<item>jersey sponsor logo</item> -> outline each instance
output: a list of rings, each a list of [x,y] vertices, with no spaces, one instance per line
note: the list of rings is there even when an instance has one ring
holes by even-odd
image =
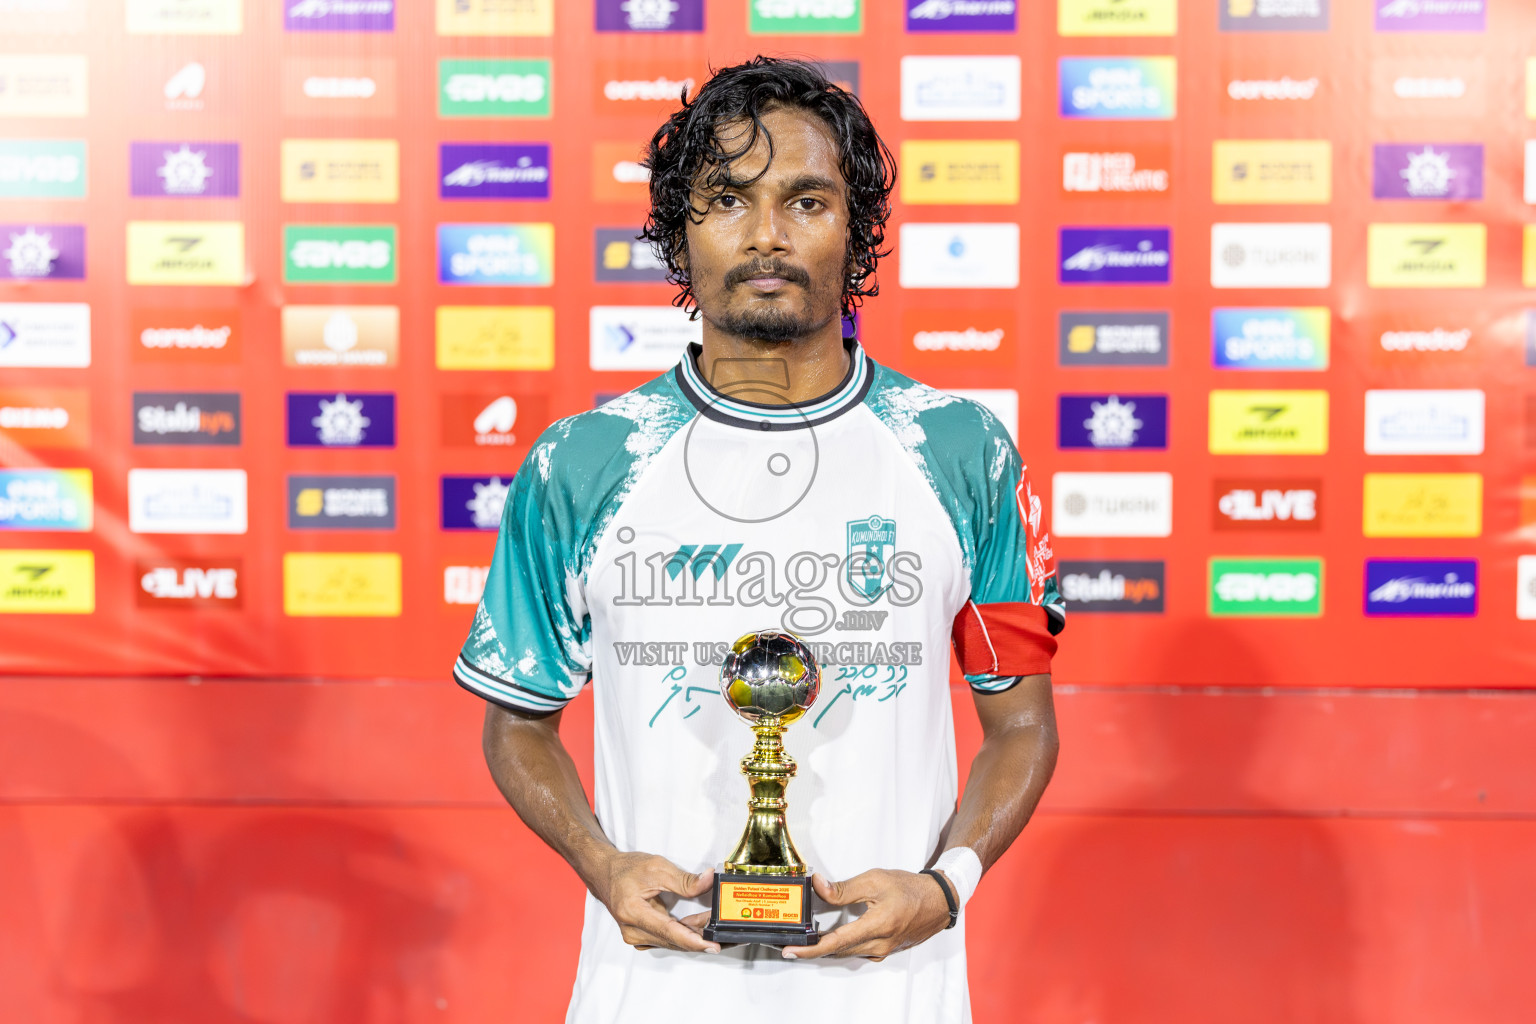
[[[1482,390],[1367,390],[1365,397],[1365,453],[1375,455],[1474,455],[1483,453],[1485,396]]]
[[[667,271],[666,265],[656,254],[650,243],[638,238],[638,229],[596,228],[594,232],[595,280],[600,283],[662,283],[666,281]]]
[[[913,365],[937,368],[951,366],[970,366],[1003,369],[1014,366],[1017,342],[1017,312],[1009,308],[954,308],[950,309],[909,309],[903,313],[902,324],[908,358]]]
[[[544,286],[553,283],[554,226],[547,223],[521,224],[478,224],[438,224],[437,229],[438,255],[438,281],[443,284],[468,285]]]
[[[946,32],[1016,32],[1017,6],[1015,0],[906,0],[906,30],[911,33]]]
[[[1165,611],[1165,564],[1162,560],[1152,561],[1065,561],[1059,564],[1060,591],[1069,613],[1130,613],[1159,614]]]
[[[0,139],[0,198],[83,199],[87,195],[86,144],[85,140],[49,139]]]
[[[127,226],[127,282],[133,285],[240,285],[246,283],[245,241],[244,224],[240,222],[194,221],[130,221]]]
[[[1061,57],[1058,64],[1060,117],[1073,119],[1144,120],[1170,120],[1176,113],[1176,60],[1172,57]]]
[[[1480,117],[1485,113],[1487,100],[1487,70],[1484,58],[1379,56],[1373,59],[1371,67],[1371,111],[1373,116],[1384,119],[1405,118],[1428,120]]]
[[[1213,454],[1326,454],[1328,447],[1328,392],[1319,390],[1212,390],[1209,399],[1209,451]]]
[[[1220,30],[1225,31],[1328,31],[1330,0],[1219,0]]]
[[[1327,288],[1331,282],[1331,225],[1324,223],[1214,223],[1211,235],[1211,285],[1218,288]]]
[[[441,306],[436,310],[435,351],[436,368],[446,370],[548,370],[554,366],[554,313],[552,307],[473,306],[469,307]]]
[[[136,560],[136,606],[142,609],[222,608],[239,609],[244,605],[240,579],[244,564],[237,558],[155,558]]]
[[[1019,197],[1019,142],[1012,140],[965,141],[961,140],[910,140],[902,143],[900,149],[901,200],[909,204],[1016,204]]]
[[[702,32],[704,28],[704,0],[597,0],[595,28],[600,32]]]
[[[1317,478],[1262,478],[1218,478],[1213,483],[1212,517],[1214,530],[1218,532],[1318,532],[1322,525],[1322,481]]]
[[[1212,617],[1244,616],[1249,617],[1293,616],[1318,618],[1322,613],[1322,560],[1314,558],[1211,558],[1209,565],[1208,611]]]
[[[133,444],[141,445],[239,446],[242,438],[241,396],[237,393],[155,393],[136,392],[133,396]]]
[[[292,366],[392,367],[397,364],[399,341],[399,308],[394,306],[316,306],[299,305],[282,307],[281,326],[284,365]]]
[[[395,15],[395,0],[284,0],[284,29],[291,31],[393,32]]]
[[[1172,186],[1170,146],[1161,144],[1144,144],[1104,150],[1085,150],[1071,147],[1062,153],[1062,194],[1070,196],[1136,195],[1147,196],[1169,194]]]
[[[490,570],[489,565],[445,565],[443,573],[443,604],[451,606],[477,606],[481,600]]]
[[[91,469],[0,469],[0,531],[90,532],[93,524],[93,479]]]
[[[0,54],[0,118],[25,117],[52,118],[85,117],[88,109],[88,59],[82,55]]]
[[[24,449],[76,449],[89,447],[90,441],[90,393],[84,389],[0,389],[0,440],[7,441]]]
[[[0,367],[79,368],[89,367],[91,360],[90,329],[90,306],[84,303],[0,303]]]
[[[1517,584],[1516,617],[1521,620],[1536,620],[1536,555],[1522,555],[1517,558]]]
[[[1331,311],[1323,307],[1298,308],[1216,308],[1212,314],[1212,360],[1216,368],[1262,370],[1325,370],[1329,364]]]
[[[391,552],[286,552],[283,556],[283,592],[284,614],[295,617],[397,617],[402,613],[401,555]]]
[[[857,34],[861,32],[863,0],[748,0],[749,9],[748,32],[755,34]]]
[[[1169,283],[1171,274],[1171,231],[1167,228],[1064,228],[1059,232],[1059,281],[1064,284]]]
[[[138,362],[205,364],[232,364],[240,362],[241,352],[240,311],[235,308],[178,308],[174,309],[134,309],[131,314],[130,333],[134,360]]]
[[[1392,223],[1368,225],[1368,284],[1374,288],[1482,288],[1486,281],[1487,228],[1482,224],[1421,223],[1417,224]]]
[[[439,36],[551,36],[553,32],[555,0],[523,0],[510,5],[503,0],[436,0],[436,31]]]
[[[0,549],[0,613],[88,614],[94,611],[94,553],[88,550]]]
[[[1442,559],[1420,560],[1396,559],[1367,559],[1365,565],[1364,614],[1371,617],[1476,616],[1478,603],[1478,562],[1473,559]]]
[[[1017,121],[1020,116],[1021,58],[1014,56],[953,57],[909,55],[901,58],[901,118],[905,121]]]
[[[294,447],[354,448],[361,447],[395,447],[395,394],[386,392],[355,392],[289,392],[286,396],[287,446]]]
[[[131,34],[160,35],[236,35],[242,32],[242,0],[126,0],[127,31]]]
[[[284,282],[294,284],[393,284],[396,280],[396,227],[392,225],[311,225],[289,224],[283,226]]]
[[[593,199],[603,202],[647,204],[649,198],[649,171],[643,164],[643,146],[630,142],[599,141],[592,144],[592,165]]]
[[[283,202],[350,203],[395,203],[399,195],[399,162],[398,141],[390,139],[284,139],[281,143],[281,194]]]
[[[281,101],[283,113],[291,117],[311,117],[378,118],[393,117],[396,112],[396,65],[393,58],[322,57],[287,57],[282,62]]]
[[[1166,537],[1171,535],[1173,481],[1170,473],[1112,473],[1058,472],[1052,476],[1052,532],[1061,537]]]
[[[549,117],[551,113],[552,62],[545,60],[444,59],[438,63],[438,115],[447,118]]]
[[[1332,198],[1332,146],[1328,140],[1216,140],[1213,149],[1213,201],[1219,204],[1327,204]]]
[[[690,319],[683,310],[671,306],[593,306],[589,311],[589,366],[595,370],[668,369],[679,360],[688,345],[702,340],[702,324]]]
[[[1018,391],[1014,389],[956,389],[946,389],[947,394],[979,403],[997,419],[1017,445],[1018,433],[1018,414],[1019,398]]]
[[[132,142],[130,148],[130,192],[136,197],[194,198],[215,197],[236,197],[240,195],[239,143],[201,142]]]
[[[1375,29],[1380,32],[1484,32],[1487,13],[1486,0],[1375,0]]]
[[[135,534],[244,534],[247,530],[247,473],[239,469],[130,469],[128,475],[129,528]]]
[[[1363,532],[1365,537],[1478,537],[1482,531],[1482,475],[1474,473],[1429,474],[1421,473],[1366,473],[1363,487]]]
[[[394,476],[334,476],[290,475],[287,480],[288,529],[368,529],[393,530],[396,526],[396,481]]]
[[[529,444],[548,423],[547,396],[540,394],[489,393],[449,394],[442,396],[441,415],[441,439],[443,445],[451,447],[496,448],[512,448]]]
[[[676,108],[684,91],[691,96],[702,81],[704,73],[687,60],[619,60],[595,62],[592,77],[594,109],[599,115],[664,117]]]
[[[1373,148],[1373,197],[1379,199],[1442,200],[1480,200],[1483,196],[1484,152],[1481,144],[1376,144]]]
[[[899,226],[899,277],[902,288],[1017,288],[1019,281],[1019,226],[1015,223],[904,223]]]
[[[443,475],[440,481],[441,503],[441,526],[444,531],[474,530],[479,531],[494,531],[498,528],[513,479],[510,475],[505,479],[500,476],[467,476]]]
[[[1061,312],[1058,317],[1058,362],[1062,366],[1167,366],[1169,361],[1170,320],[1167,312]]]
[[[549,144],[464,144],[444,143],[439,148],[439,192],[442,199],[549,199],[551,178],[550,149]]]
[[[35,223],[19,224],[0,224],[0,280],[80,280],[85,278],[85,229],[83,225],[39,224]]]
[[[1078,449],[1120,450],[1147,449],[1167,449],[1168,415],[1168,396],[1151,394],[1063,394],[1058,397],[1058,447],[1065,450]]]

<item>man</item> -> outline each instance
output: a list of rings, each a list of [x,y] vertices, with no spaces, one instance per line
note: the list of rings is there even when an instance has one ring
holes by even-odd
[[[571,864],[590,892],[569,1022],[961,1022],[969,1019],[963,931],[952,914],[1027,822],[1053,770],[1057,747],[1048,668],[1064,616],[1039,508],[1007,432],[983,407],[925,387],[873,362],[840,328],[858,300],[874,293],[895,165],[858,102],[806,63],[760,58],[720,71],[656,133],[649,150],[652,208],[645,234],[668,264],[682,304],[696,304],[704,335],[672,371],[598,409],[554,423],[529,453],[509,496],[483,601],[454,672],[459,682],[488,701],[483,744],[494,779],[523,820]],[[785,735],[800,770],[788,793],[790,834],[815,874],[820,942],[804,947],[720,946],[704,940],[714,868],[742,832],[748,792],[737,766],[752,737],[716,691],[723,649],[743,633],[768,628],[795,631],[819,654],[824,679],[819,703]],[[948,672],[952,645],[969,680],[985,734],[959,807]],[[561,709],[590,679],[595,690],[595,816],[558,732]]]

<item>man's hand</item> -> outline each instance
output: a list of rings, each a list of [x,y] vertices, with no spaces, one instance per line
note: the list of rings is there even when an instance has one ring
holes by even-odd
[[[714,870],[706,869],[702,874],[689,874],[662,856],[641,853],[612,851],[601,870],[595,872],[592,881],[592,893],[605,905],[619,926],[623,940],[639,950],[657,947],[676,950],[717,953],[721,946],[704,940],[699,932],[710,917],[707,911],[681,921],[671,916],[659,899],[660,892],[669,892],[685,898],[696,898],[711,890]]]
[[[831,881],[819,874],[813,876],[814,889],[823,901],[835,907],[864,902],[869,907],[862,916],[823,935],[817,945],[784,947],[781,954],[787,959],[809,959],[830,956],[860,956],[879,961],[888,955],[917,945],[946,927],[949,922],[948,904],[935,879],[906,871],[874,869],[842,882]]]

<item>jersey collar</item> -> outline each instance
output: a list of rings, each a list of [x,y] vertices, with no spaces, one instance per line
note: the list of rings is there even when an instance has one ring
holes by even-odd
[[[702,353],[702,346],[696,343],[690,345],[674,371],[675,380],[683,393],[702,415],[721,423],[763,430],[790,430],[816,426],[827,422],[860,404],[869,390],[873,377],[872,366],[856,339],[844,339],[844,346],[850,357],[848,370],[840,384],[826,395],[801,403],[776,404],[747,401],[740,396],[755,393],[770,394],[783,383],[766,381],[758,388],[738,388],[736,397],[726,395],[705,381],[698,369],[698,359]]]

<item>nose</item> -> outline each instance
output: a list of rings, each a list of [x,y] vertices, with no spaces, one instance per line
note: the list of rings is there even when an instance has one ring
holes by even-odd
[[[751,212],[746,229],[744,248],[746,253],[760,257],[785,255],[791,251],[787,218],[774,202],[759,204]]]

